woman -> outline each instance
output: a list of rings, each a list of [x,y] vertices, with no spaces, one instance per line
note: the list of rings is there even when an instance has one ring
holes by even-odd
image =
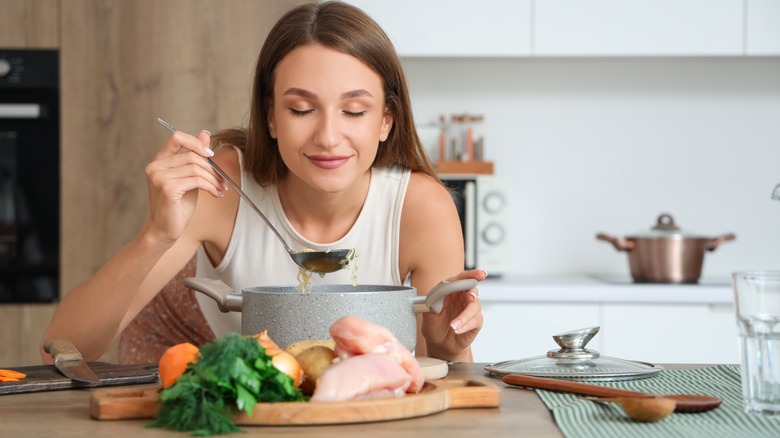
[[[199,276],[222,279],[236,290],[259,285],[292,284],[299,271],[269,229],[212,170],[205,157],[212,157],[253,198],[294,249],[357,248],[359,283],[401,285],[407,279],[422,294],[443,279],[468,278],[485,279],[485,271],[463,272],[463,243],[458,217],[449,193],[439,182],[415,132],[405,78],[391,42],[377,24],[358,9],[340,2],[303,5],[288,12],[272,29],[260,53],[256,68],[249,129],[228,130],[212,138],[206,130],[195,136],[175,131],[147,167],[151,214],[141,232],[90,279],[73,290],[63,299],[42,341],[58,337],[71,340],[88,361],[98,358],[141,310],[197,251]],[[472,361],[470,345],[483,324],[475,289],[448,296],[441,315],[426,314],[419,323],[416,354],[456,361]],[[240,314],[220,314],[208,298],[200,307],[216,336],[239,329]],[[341,271],[312,279],[313,283],[352,283],[351,272]],[[216,154],[208,147],[212,141],[221,147]]]

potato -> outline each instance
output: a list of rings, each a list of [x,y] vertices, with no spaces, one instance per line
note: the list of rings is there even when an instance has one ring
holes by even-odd
[[[314,345],[304,350],[295,357],[303,370],[304,376],[300,388],[303,393],[307,395],[312,395],[316,386],[317,380],[322,374],[332,363],[336,356],[335,352],[329,347],[322,345]]]
[[[331,340],[302,340],[289,345],[283,349],[285,351],[293,356],[297,356],[305,350],[313,346],[319,345],[328,347],[332,350],[335,349],[335,341]]]

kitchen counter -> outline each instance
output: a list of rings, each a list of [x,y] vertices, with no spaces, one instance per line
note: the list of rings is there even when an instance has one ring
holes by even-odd
[[[468,364],[458,363],[450,366],[448,378],[471,378],[484,379],[501,387],[501,405],[497,408],[456,409],[418,418],[371,423],[343,425],[282,427],[241,427],[246,433],[241,436],[314,437],[321,438],[371,434],[372,438],[404,435],[425,438],[449,438],[481,436],[504,437],[521,435],[537,437],[562,437],[550,413],[536,394],[532,391],[506,386],[499,379],[489,378],[483,368],[485,364]],[[92,390],[65,390],[0,396],[0,410],[2,418],[4,436],[111,437],[186,437],[190,434],[143,427],[149,420],[117,421],[98,421],[90,418],[89,401]]]
[[[479,284],[480,298],[483,302],[555,303],[634,303],[657,304],[708,304],[717,305],[733,303],[733,292],[728,278],[711,278],[703,277],[698,284],[634,284],[629,276],[599,275],[588,275],[528,276],[509,276],[489,278]]]

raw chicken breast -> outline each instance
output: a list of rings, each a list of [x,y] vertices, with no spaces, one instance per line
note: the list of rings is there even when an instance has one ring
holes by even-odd
[[[424,377],[419,364],[409,350],[405,348],[389,330],[384,327],[356,316],[345,316],[336,321],[330,328],[330,333],[336,343],[335,352],[339,358],[344,359],[354,356],[372,353],[382,353],[388,355],[404,368],[411,378],[411,383],[406,392],[418,393],[424,384]]]
[[[412,380],[404,368],[391,357],[385,354],[369,354],[349,357],[328,367],[319,378],[313,395],[310,400],[316,402],[344,401],[377,398],[399,397],[404,395]]]

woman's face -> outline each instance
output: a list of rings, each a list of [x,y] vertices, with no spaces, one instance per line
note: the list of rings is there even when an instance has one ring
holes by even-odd
[[[386,108],[381,78],[371,69],[354,57],[319,45],[307,45],[295,49],[283,58],[276,67],[272,106],[269,112],[269,125],[271,136],[277,139],[281,156],[291,173],[291,177],[299,179],[317,191],[332,193],[342,192],[367,172],[375,158],[379,142],[387,139],[393,120]]]

